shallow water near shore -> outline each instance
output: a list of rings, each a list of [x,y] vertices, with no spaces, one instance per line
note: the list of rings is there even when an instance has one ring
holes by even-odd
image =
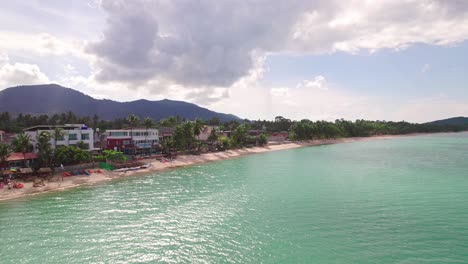
[[[0,263],[138,263],[145,262],[226,263],[419,263],[423,262],[442,263],[468,261],[468,133],[457,133],[365,141],[341,144],[300,148],[248,156],[131,178],[121,179],[95,186],[87,186],[60,192],[42,194],[16,200],[0,202]]]

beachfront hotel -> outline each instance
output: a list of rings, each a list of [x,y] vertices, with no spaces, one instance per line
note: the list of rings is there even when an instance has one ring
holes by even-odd
[[[59,125],[55,126],[51,125],[41,125],[28,128],[24,129],[23,131],[30,136],[32,145],[34,146],[34,151],[37,152],[36,144],[37,142],[37,137],[43,132],[47,132],[53,135],[56,128],[62,129],[61,135],[56,141],[56,146],[76,146],[79,142],[83,142],[88,150],[92,150],[94,147],[94,132],[92,128],[90,128],[83,124],[66,124],[64,125]],[[55,148],[55,139],[51,138],[50,142],[53,148]]]
[[[155,148],[159,146],[159,133],[158,129],[150,128],[151,129],[141,128],[130,129],[108,130],[105,132],[106,138],[106,149],[120,151],[126,154],[132,154],[134,150],[136,154],[145,154],[154,152]]]

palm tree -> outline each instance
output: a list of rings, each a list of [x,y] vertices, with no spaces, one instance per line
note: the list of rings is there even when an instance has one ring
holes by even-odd
[[[133,148],[133,155],[135,155],[136,150],[135,145],[133,139],[133,128],[137,126],[140,120],[139,117],[133,114],[132,114],[127,117],[127,121],[129,122],[130,126],[131,139]]]
[[[193,124],[193,133],[197,140],[197,152],[199,152],[200,151],[201,143],[199,140],[199,136],[203,130],[204,128],[204,124],[202,120],[198,118],[196,118]]]
[[[210,133],[209,137],[208,138],[208,142],[212,143],[211,144],[210,148],[213,150],[213,149],[217,147],[215,146],[218,144],[214,144],[218,141],[219,137],[219,132],[217,128],[213,128]]]
[[[5,144],[0,142],[0,169],[2,166],[6,161],[7,160],[11,153],[11,149],[9,145]]]
[[[18,134],[16,138],[14,139],[12,143],[16,150],[17,151],[22,152],[24,160],[24,166],[26,166],[26,154],[30,148],[31,146],[31,142],[30,144],[31,139],[29,135],[23,132],[19,134]]]
[[[41,167],[48,167],[53,164],[52,163],[52,159],[53,155],[52,147],[50,142],[51,138],[52,137],[50,133],[46,131],[42,131],[37,137],[37,141],[36,146],[38,153],[38,157],[40,164]]]
[[[217,128],[213,128],[210,133],[209,138],[208,136],[208,141],[212,143],[216,142],[218,140],[219,136],[218,134],[219,132]]]
[[[87,144],[82,141],[80,141],[76,143],[76,147],[80,149],[85,150],[89,148],[88,144]]]
[[[153,127],[154,124],[153,121],[150,117],[148,117],[144,119],[143,124],[146,129],[145,140],[145,145],[147,142],[148,132],[149,128]],[[153,145],[151,143],[151,149]]]
[[[99,121],[99,117],[95,114],[94,113],[93,120],[93,128],[95,131],[98,126]]]
[[[67,132],[62,129],[64,128],[56,127],[55,127],[51,136],[54,140],[54,149],[58,148],[57,147],[57,141],[62,140],[63,140],[63,138],[66,133]]]
[[[198,137],[200,135],[202,130],[203,130],[204,126],[204,124],[202,120],[198,118],[196,118],[194,124],[193,128],[194,132],[194,135]]]

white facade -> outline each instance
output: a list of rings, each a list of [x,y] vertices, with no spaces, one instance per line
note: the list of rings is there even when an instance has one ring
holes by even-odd
[[[106,130],[107,140],[120,139],[133,139],[133,142],[125,142],[124,145],[134,145],[138,148],[152,148],[154,145],[159,144],[159,133],[158,129],[150,128],[151,129],[141,128],[136,128],[132,129]]]
[[[67,124],[63,126],[38,126],[30,128],[24,130],[24,132],[30,136],[35,151],[37,151],[36,146],[37,141],[37,137],[43,132],[49,132],[53,137],[55,128],[61,128],[63,134],[62,138],[57,139],[56,143],[57,147],[60,146],[73,146],[81,142],[85,143],[88,147],[89,151],[94,148],[94,132],[92,128],[88,128],[83,124]],[[50,142],[53,149],[55,146],[55,139],[51,138]]]

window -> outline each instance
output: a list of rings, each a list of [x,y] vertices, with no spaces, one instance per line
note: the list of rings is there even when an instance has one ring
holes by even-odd
[[[123,143],[123,145],[129,145],[130,143],[130,141],[128,140],[124,140]]]
[[[128,136],[128,132],[111,132],[110,131],[109,136]]]
[[[69,140],[77,140],[78,138],[77,139],[77,134],[69,134]]]
[[[89,140],[89,134],[82,134],[81,136],[81,140]]]

